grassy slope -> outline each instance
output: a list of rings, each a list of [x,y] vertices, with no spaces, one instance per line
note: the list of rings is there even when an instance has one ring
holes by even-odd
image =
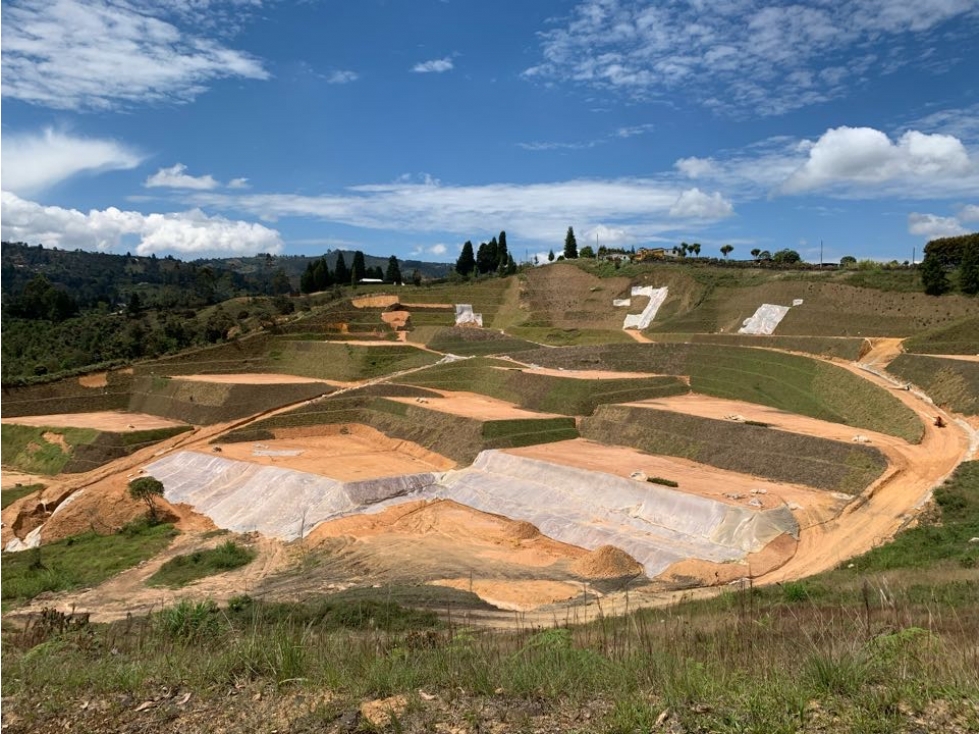
[[[686,385],[673,377],[632,378],[617,380],[587,380],[539,374],[514,369],[513,364],[503,360],[473,359],[436,366],[429,370],[400,378],[401,382],[426,388],[475,392],[517,404],[529,409],[568,415],[590,415],[600,404],[632,401],[681,394],[688,391]]]
[[[632,344],[601,347],[573,347],[520,353],[520,359],[551,367],[653,372],[670,375],[689,375],[692,390],[709,395],[757,403],[808,416],[899,436],[912,442],[920,441],[923,428],[915,414],[892,395],[839,367],[804,357],[757,349],[696,344]]]
[[[903,346],[905,352],[923,354],[979,354],[979,317],[970,317],[957,322],[916,335],[904,341]]]
[[[21,485],[19,484],[14,487],[5,489],[0,492],[0,509],[4,509],[20,498],[27,496],[44,488],[47,485],[39,484]]]
[[[3,553],[2,597],[4,601],[25,601],[45,591],[59,591],[96,585],[120,572],[154,556],[169,545],[176,532],[170,524],[150,525],[144,522],[134,522],[115,535],[99,535],[90,532],[45,545],[38,549],[14,553]]]
[[[967,415],[979,415],[979,362],[908,354],[901,354],[887,366],[887,370],[893,374],[918,386],[930,396],[936,404],[946,406],[953,411]]]
[[[762,427],[684,415],[679,413],[622,406],[602,406],[592,418],[582,418],[580,430],[583,437],[606,443],[629,446],[649,453],[681,457],[729,470],[757,475],[777,481],[798,483],[822,489],[858,494],[881,474],[887,466],[886,458],[876,448],[833,441]]]
[[[4,424],[0,429],[2,440],[2,451],[4,463],[12,468],[29,473],[48,475],[57,474],[63,470],[70,460],[73,452],[76,447],[93,442],[99,435],[98,430],[90,429],[24,426],[13,424]],[[67,446],[67,451],[56,441],[44,438],[44,434],[58,434]]]

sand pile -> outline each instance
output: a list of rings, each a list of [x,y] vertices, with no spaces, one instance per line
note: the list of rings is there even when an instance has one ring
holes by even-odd
[[[610,545],[604,545],[576,561],[571,567],[572,572],[586,578],[599,579],[616,578],[643,574],[643,566],[629,555],[620,549]]]

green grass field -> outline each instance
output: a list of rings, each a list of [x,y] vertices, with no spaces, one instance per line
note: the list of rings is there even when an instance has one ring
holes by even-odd
[[[974,355],[979,354],[979,317],[972,317],[963,319],[952,324],[931,330],[906,339],[903,343],[904,352],[922,354],[957,354]]]
[[[257,556],[253,550],[229,540],[214,548],[176,556],[163,564],[146,582],[148,586],[161,586],[173,588],[181,587],[198,579],[232,570],[247,565]]]
[[[94,586],[126,569],[154,556],[168,546],[177,533],[169,524],[150,525],[145,521],[136,521],[126,526],[118,533],[111,535],[101,535],[91,532],[44,545],[39,548],[15,553],[3,553],[2,598],[5,602],[25,602],[43,592],[58,591]]]

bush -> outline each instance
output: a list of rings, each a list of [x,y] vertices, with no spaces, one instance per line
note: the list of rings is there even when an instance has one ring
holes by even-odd
[[[164,563],[159,570],[147,580],[147,584],[153,586],[179,587],[206,576],[222,573],[249,564],[255,557],[255,552],[251,549],[239,545],[231,539],[215,548],[177,556]]]

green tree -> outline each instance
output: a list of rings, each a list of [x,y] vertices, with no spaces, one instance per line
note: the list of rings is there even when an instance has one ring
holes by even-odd
[[[414,269],[412,273],[411,280],[416,287],[420,287],[422,283],[422,275],[418,269]]]
[[[840,258],[840,266],[847,268],[855,266],[857,262],[856,258],[848,255]]]
[[[325,290],[332,284],[331,279],[331,274],[327,264],[325,258],[320,258],[316,263],[313,270],[314,278],[314,283],[316,291],[321,291]]]
[[[548,260],[549,262],[553,262],[555,258],[554,252],[552,248],[548,254]]]
[[[300,291],[304,294],[308,294],[316,291],[315,272],[313,263],[309,263],[300,278]]]
[[[402,282],[402,276],[398,260],[396,256],[392,255],[389,259],[386,273],[384,278],[387,282],[400,285]]]
[[[497,240],[497,270],[501,275],[506,273],[509,261],[511,258],[508,250],[505,231],[501,231]]]
[[[137,478],[129,482],[128,489],[130,496],[135,500],[145,502],[149,510],[150,520],[154,524],[158,522],[157,510],[154,499],[156,497],[162,497],[164,492],[164,485],[158,480],[150,476]]]
[[[569,226],[566,235],[564,249],[564,255],[565,259],[578,259],[578,252],[576,239],[574,234],[573,227]]]
[[[734,250],[733,246],[729,244],[726,244],[720,248],[720,251],[727,260],[729,254]]]
[[[699,243],[695,243],[690,246],[690,250],[694,253],[694,255],[699,257],[699,255],[701,251],[701,246]]]
[[[798,252],[790,249],[784,249],[776,252],[772,257],[773,261],[778,264],[793,264],[801,261],[801,257]]]
[[[464,244],[455,268],[458,274],[467,277],[471,275],[475,269],[476,265],[472,242],[467,240]]]
[[[959,273],[959,285],[960,289],[964,294],[971,295],[979,294],[979,241],[973,241],[966,246],[963,253]]]
[[[595,257],[595,253],[593,249],[590,245],[585,245],[587,246],[583,246],[579,252],[579,257],[585,259],[583,258],[594,259]]]
[[[947,275],[944,264],[942,262],[940,257],[928,254],[924,259],[920,267],[920,272],[923,285],[926,294],[935,296],[939,296],[949,291],[951,287]]]
[[[495,236],[489,243],[482,243],[477,250],[476,259],[476,267],[479,274],[486,274],[496,271],[499,265],[499,248],[497,240]]]
[[[363,252],[358,250],[354,254],[351,268],[350,281],[355,284],[367,276],[365,258]]]
[[[336,284],[341,285],[348,284],[351,277],[342,252],[338,251],[337,258],[334,269],[334,280]]]
[[[750,251],[750,253],[755,260],[759,259],[761,252],[760,248],[755,248]]]
[[[138,316],[142,310],[142,303],[138,293],[139,292],[133,291],[130,297],[127,309],[129,316]]]

